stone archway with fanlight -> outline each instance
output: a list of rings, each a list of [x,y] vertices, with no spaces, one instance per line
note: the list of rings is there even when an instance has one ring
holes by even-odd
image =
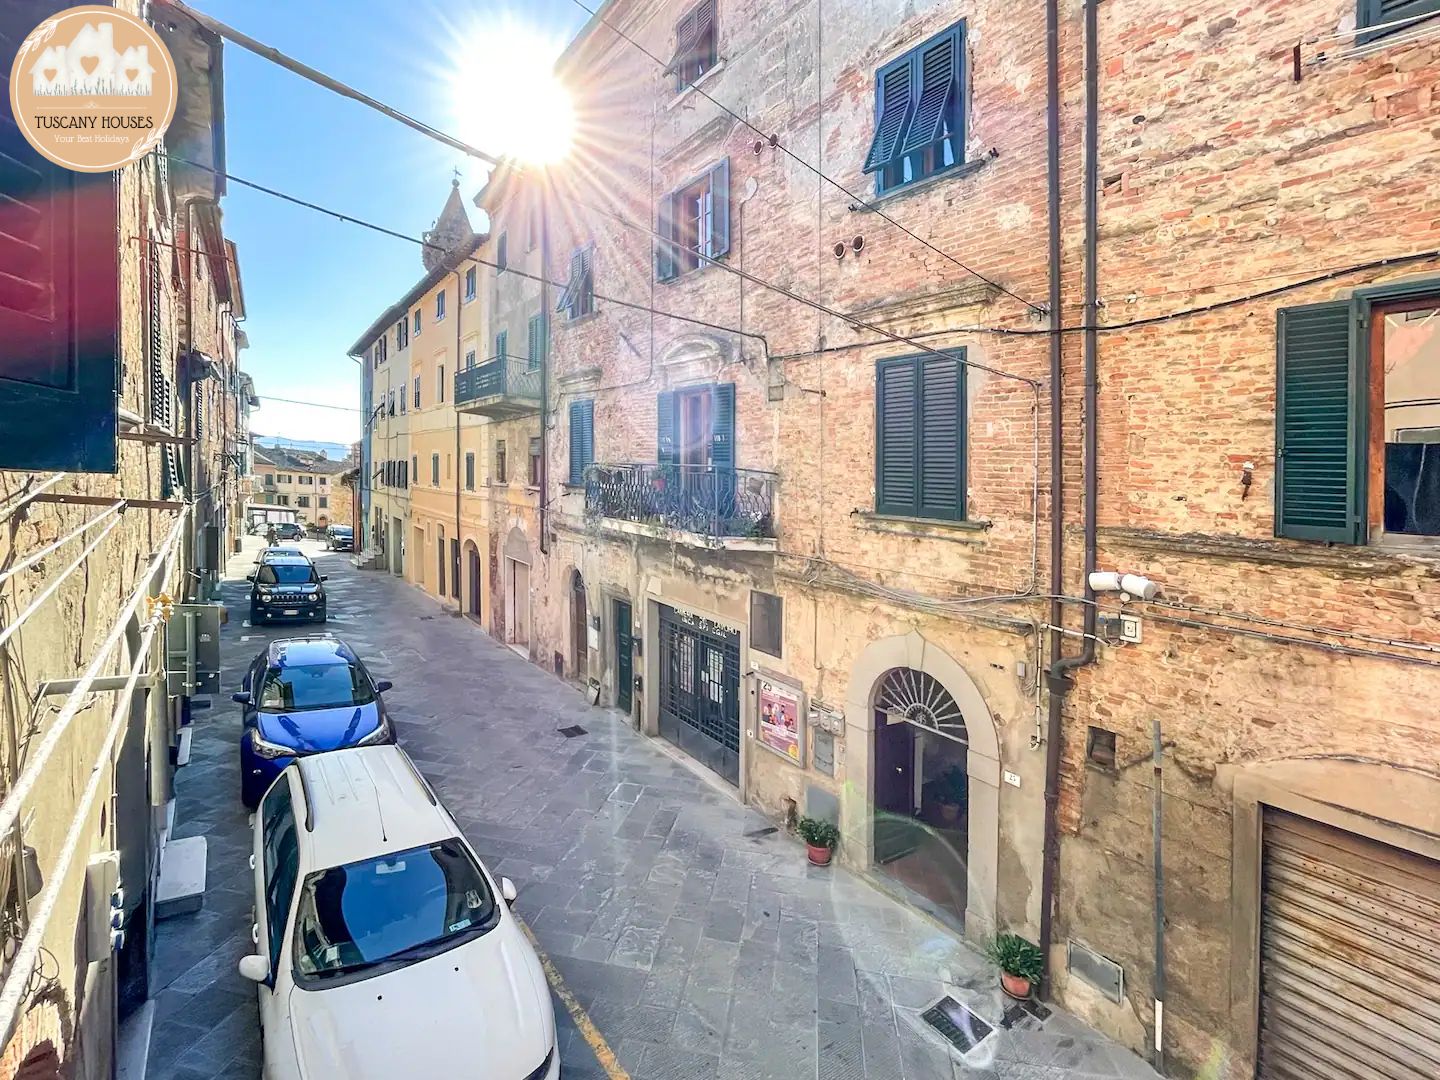
[[[847,799],[842,807],[842,829],[851,857],[978,941],[994,933],[999,839],[999,739],[992,715],[974,680],[952,657],[918,633],[875,641],[863,652],[852,671],[846,706],[853,755],[847,761],[852,791],[866,797]]]

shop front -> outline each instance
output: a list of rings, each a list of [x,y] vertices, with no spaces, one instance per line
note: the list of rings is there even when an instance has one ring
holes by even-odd
[[[740,782],[741,642],[739,632],[694,613],[662,604],[658,606],[659,685],[658,720],[660,735],[733,785]]]

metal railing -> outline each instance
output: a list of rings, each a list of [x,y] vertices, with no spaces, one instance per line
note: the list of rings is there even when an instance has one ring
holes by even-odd
[[[541,390],[541,373],[538,364],[524,358],[498,357],[470,368],[462,368],[455,373],[455,387],[454,400],[457,405],[464,404],[487,398],[504,397],[539,402]]]
[[[775,539],[774,498],[778,477],[775,473],[722,467],[647,463],[591,464],[585,476],[585,506],[587,516],[634,522],[696,533],[709,538]]]

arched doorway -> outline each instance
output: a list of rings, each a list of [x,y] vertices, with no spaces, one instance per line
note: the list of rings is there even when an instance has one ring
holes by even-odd
[[[949,691],[931,674],[908,667],[889,670],[877,686],[874,708],[874,816],[872,828],[875,865],[885,874],[963,924],[968,894],[968,830],[969,782],[967,767],[969,737],[962,711]]]
[[[999,821],[1001,771],[999,733],[984,695],[964,667],[934,642],[916,631],[870,642],[852,667],[845,702],[846,717],[856,737],[855,754],[847,760],[847,772],[857,797],[841,799],[841,826],[849,859],[888,878],[911,893],[912,898],[948,922],[962,922],[967,938],[986,942],[995,933],[1000,840]],[[904,871],[881,859],[901,852],[906,831],[914,829],[926,837],[944,839],[945,880],[941,904],[891,875],[890,870]],[[876,837],[876,820],[886,814],[904,819],[893,849],[888,850],[884,826]],[[907,776],[892,771],[908,761],[909,804],[900,801]],[[898,810],[879,810],[878,801],[894,800]],[[961,765],[961,773],[950,772],[952,764]],[[897,779],[880,774],[887,767]]]
[[[466,541],[466,562],[468,589],[467,594],[467,615],[477,621],[481,620],[482,610],[482,584],[481,561],[478,549],[473,541]]]
[[[573,663],[573,670],[578,681],[586,681],[588,674],[588,607],[586,589],[581,572],[577,569],[572,572],[571,591],[571,606],[572,624],[571,628]]]

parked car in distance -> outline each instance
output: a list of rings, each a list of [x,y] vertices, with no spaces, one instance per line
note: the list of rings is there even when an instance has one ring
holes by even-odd
[[[275,640],[253,660],[234,699],[244,707],[239,747],[242,801],[252,809],[272,782],[296,757],[360,745],[393,743],[396,737],[381,697],[392,683],[373,679],[354,651],[336,637],[327,634]]]
[[[299,558],[308,558],[303,550],[297,546],[287,545],[272,545],[263,548],[258,552],[255,561],[258,565],[271,559],[288,557]]]
[[[276,536],[281,540],[299,540],[303,538],[304,531],[301,525],[295,522],[280,522],[275,525]]]
[[[354,550],[354,538],[353,527],[346,525],[331,525],[326,531],[326,550]]]
[[[300,758],[282,773],[254,815],[253,853],[257,951],[239,960],[240,975],[257,983],[266,1080],[372,1080],[409,1076],[506,1080],[558,1080],[560,1069],[551,996],[538,957],[508,906],[517,893],[507,878],[496,883],[406,754],[396,746],[374,746]]]
[[[247,578],[251,582],[250,601],[250,623],[254,626],[278,622],[325,622],[327,618],[327,599],[323,586],[326,576],[320,575],[309,559],[302,556],[275,556],[261,563]]]

